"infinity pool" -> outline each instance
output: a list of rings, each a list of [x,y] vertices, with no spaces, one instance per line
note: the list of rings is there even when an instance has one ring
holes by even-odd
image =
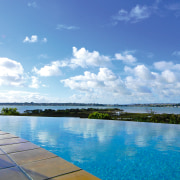
[[[158,124],[151,123],[133,122],[98,120],[94,120],[75,118],[27,117],[4,116],[0,116],[0,129],[7,132],[14,134],[30,141],[50,151],[102,179],[107,180],[135,180],[146,179],[151,180],[168,179],[175,180],[180,179],[180,125]]]

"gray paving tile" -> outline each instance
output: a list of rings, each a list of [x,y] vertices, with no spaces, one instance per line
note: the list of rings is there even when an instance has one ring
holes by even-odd
[[[83,180],[97,180],[100,179],[90,174],[76,166],[72,164],[50,152],[44,149],[39,147],[28,141],[14,136],[8,133],[0,131],[0,180],[23,180],[28,179],[26,175],[21,171],[19,167],[23,168],[25,172],[35,180],[51,179],[56,180],[68,180],[72,179]],[[13,163],[14,160],[17,164]]]
[[[3,151],[7,153],[12,153],[21,151],[30,150],[38,148],[39,148],[41,147],[37,146],[34,144],[30,142],[27,142],[23,143],[15,144],[0,146]]]
[[[60,176],[53,178],[50,179],[54,180],[73,180],[71,179],[76,180],[100,180],[100,179],[87,172],[83,170],[79,170],[81,171],[78,171],[71,173]]]
[[[10,153],[9,156],[19,165],[20,165],[32,162],[53,157],[56,157],[56,155],[42,148],[38,148],[40,149],[36,149],[25,151],[13,153]]]
[[[16,137],[17,139],[17,136],[9,134],[0,134],[0,140],[5,139],[15,138]]]
[[[10,160],[7,156],[8,155],[0,155],[0,169],[6,168],[10,167],[15,166],[15,163]],[[1,179],[1,178],[0,177],[0,179]]]
[[[13,168],[1,169],[0,172],[0,180],[24,180],[28,179],[20,170],[18,167],[11,167]]]
[[[51,158],[35,162],[27,164],[21,166],[27,174],[28,173],[33,179],[37,180],[41,180],[45,178],[44,177],[48,178],[52,178],[52,177],[67,173],[75,171],[80,170],[80,168],[74,165],[59,157],[54,157],[56,158]]]
[[[29,141],[19,138],[13,138],[11,139],[6,139],[0,140],[0,146],[5,145],[11,144],[15,144],[24,142],[28,142]]]

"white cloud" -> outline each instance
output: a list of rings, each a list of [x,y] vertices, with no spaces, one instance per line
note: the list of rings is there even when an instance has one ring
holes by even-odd
[[[37,8],[37,4],[34,0],[34,2],[30,2],[27,4],[29,8],[30,7]]]
[[[80,28],[76,26],[69,26],[61,24],[58,24],[56,28],[58,30],[76,30]]]
[[[137,61],[136,60],[136,59],[133,55],[129,54],[129,51],[127,51],[123,52],[121,55],[121,53],[117,53],[116,52],[115,57],[117,60],[121,60],[125,63],[129,63],[131,64]]]
[[[150,72],[148,68],[144,65],[139,65],[135,67],[134,70],[135,75],[142,79],[150,80],[154,79],[154,76],[152,72]]]
[[[8,85],[19,86],[23,84],[24,79],[23,74],[24,70],[22,64],[18,62],[4,57],[1,57],[0,60],[0,86],[3,85]]]
[[[165,70],[178,70],[179,72],[180,68],[180,64],[174,64],[173,62],[169,61],[170,62],[162,61],[158,61],[160,62],[156,62],[155,61],[154,66],[157,70],[162,70],[160,71]]]
[[[151,87],[148,87],[148,82],[144,81],[140,80],[142,79],[135,78],[131,76],[127,76],[125,82],[127,83],[125,83],[127,88],[130,89],[131,89],[132,93],[134,91],[136,95],[142,93],[151,93],[152,91],[151,92]]]
[[[35,102],[39,103],[44,102],[54,102],[58,101],[57,97],[56,99],[52,98],[46,94],[39,93],[35,92],[25,91],[17,91],[11,90],[9,91],[0,91],[0,102]]]
[[[103,67],[109,65],[111,60],[108,56],[100,55],[99,52],[96,51],[90,52],[84,48],[79,49],[79,50],[75,47],[73,47],[73,56],[72,58],[68,60],[56,61],[51,62],[51,64],[46,65],[40,69],[39,70],[35,67],[34,66],[33,71],[41,76],[58,76],[62,74],[60,68],[65,67],[75,68],[80,67],[85,68],[93,66],[96,67]],[[43,55],[42,55],[38,57],[41,58],[47,58],[47,56]]]
[[[139,65],[134,68],[127,67],[127,66],[124,68],[126,73],[131,74],[131,76],[127,76],[125,80],[126,87],[131,90],[132,96],[133,94],[132,98],[139,97],[143,98],[142,99],[142,103],[146,99],[148,98],[150,102],[152,101],[157,102],[157,98],[163,102],[164,102],[165,98],[167,103],[167,98],[173,99],[177,101],[176,97],[180,95],[180,74],[178,68],[180,68],[176,65],[172,63],[166,62],[157,62],[153,64],[157,65],[155,67],[159,68],[160,72],[161,73],[152,72],[144,65]],[[144,96],[140,93],[149,93],[149,98],[148,96]],[[170,69],[175,69],[172,71],[168,69]]]
[[[175,83],[177,81],[175,73],[171,71],[167,70],[166,70],[162,72],[162,78],[168,83]]]
[[[25,43],[37,43],[38,41],[38,36],[37,35],[33,35],[30,37],[26,36],[24,40],[22,41]],[[47,42],[47,38],[45,36],[41,41],[41,42],[46,43]]]
[[[144,19],[149,18],[150,14],[149,8],[147,6],[143,6],[135,5],[137,6],[133,8],[130,13],[130,17],[133,18],[134,18],[135,21],[139,21]]]
[[[133,74],[137,77],[141,79],[150,80],[154,79],[155,78],[154,73],[150,72],[148,68],[144,65],[138,65],[133,69],[129,67],[125,66],[124,70],[126,71],[124,72],[128,72]]]
[[[108,56],[100,55],[99,52],[96,51],[90,52],[84,48],[79,49],[79,50],[75,47],[73,47],[73,57],[70,62],[71,63],[70,65],[71,67],[75,67],[79,66],[83,68],[85,68],[89,66],[94,66],[96,67],[108,65],[106,64],[110,62],[110,58]]]
[[[115,20],[120,21],[124,21],[128,22],[129,21],[133,23],[135,23],[143,20],[149,18],[151,14],[151,10],[150,7],[137,5],[135,7],[130,10],[132,11],[129,11],[129,12],[123,9],[119,10],[118,14],[112,18]]]
[[[39,70],[35,67],[34,66],[33,72],[37,73],[38,75],[47,77],[50,76],[58,76],[62,74],[60,68],[59,70],[60,64],[60,62],[58,61],[53,61],[50,65],[46,65],[40,69]]]
[[[112,71],[107,68],[100,68],[98,74],[90,73],[92,72],[86,71],[85,70],[84,75],[75,76],[68,79],[62,80],[60,81],[67,87],[69,87],[74,90],[84,91],[89,92],[93,92],[97,94],[105,94],[111,94],[112,96],[117,94],[121,95],[128,94],[127,88],[126,90],[120,77],[117,77]]]
[[[32,83],[28,86],[31,88],[37,88],[35,89],[39,88],[39,83],[40,83],[37,77],[33,76],[31,77],[32,81]]]
[[[38,36],[37,35],[33,35],[29,38],[27,35],[23,41],[25,44],[26,42],[33,43],[38,42]]]
[[[152,93],[152,83],[155,79],[155,74],[148,69],[145,65],[138,65],[134,68],[131,68],[127,66],[126,65],[124,69],[127,74],[132,74],[132,76],[127,76],[125,80],[125,83],[128,89],[131,89],[136,95],[142,93]]]

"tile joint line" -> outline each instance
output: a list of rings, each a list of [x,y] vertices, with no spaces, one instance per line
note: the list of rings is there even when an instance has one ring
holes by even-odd
[[[53,179],[51,178],[59,177],[69,174],[83,170],[83,169],[80,168],[80,169],[69,172],[62,174],[58,175],[45,179],[46,180]]]
[[[33,180],[20,166],[7,154],[4,150],[0,148],[1,151],[14,163],[15,163],[16,167],[18,167],[20,170],[29,180]]]

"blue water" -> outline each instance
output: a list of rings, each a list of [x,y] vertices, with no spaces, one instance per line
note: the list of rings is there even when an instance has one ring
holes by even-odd
[[[104,120],[95,120],[75,118],[67,118],[35,117],[0,116],[0,129],[7,132],[14,134],[30,141],[52,152],[69,161],[100,178],[106,180],[158,180],[162,179],[166,180],[175,180],[180,179],[180,125],[147,123],[137,122],[112,121]]]
[[[20,113],[22,113],[26,110],[42,109],[43,110],[48,109],[52,109],[56,110],[61,109],[75,109],[80,108],[78,109],[87,108],[118,108],[124,110],[125,112],[138,113],[146,113],[151,111],[151,110],[156,113],[161,114],[161,113],[165,113],[172,114],[170,113],[176,114],[180,114],[180,108],[178,107],[139,107],[121,106],[112,106],[108,107],[102,106],[0,106],[0,112],[3,107],[16,107]]]

